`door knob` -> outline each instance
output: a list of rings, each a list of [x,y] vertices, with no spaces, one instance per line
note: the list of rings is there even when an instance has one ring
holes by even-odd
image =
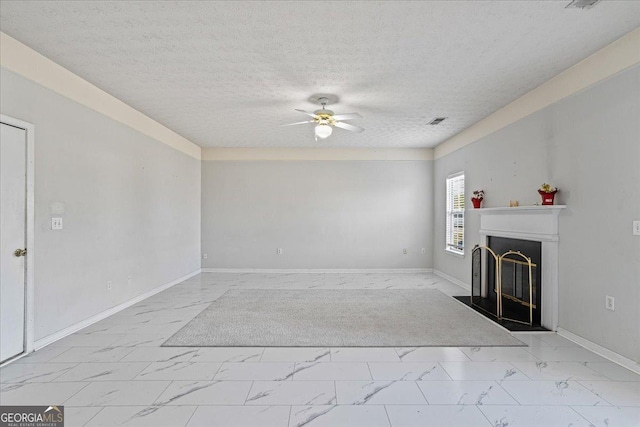
[[[14,251],[14,255],[17,257],[26,256],[27,252],[27,251],[26,247],[25,249],[17,249]]]

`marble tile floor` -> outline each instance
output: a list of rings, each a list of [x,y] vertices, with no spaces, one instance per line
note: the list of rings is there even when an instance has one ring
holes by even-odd
[[[238,426],[273,427],[478,426],[590,426],[625,427],[640,426],[640,376],[553,333],[515,333],[528,347],[415,348],[162,348],[162,343],[228,289],[272,288],[277,289],[437,289],[449,295],[462,295],[466,291],[432,274],[261,274],[203,273],[27,356],[0,368],[0,405],[59,404],[65,406],[66,426]]]

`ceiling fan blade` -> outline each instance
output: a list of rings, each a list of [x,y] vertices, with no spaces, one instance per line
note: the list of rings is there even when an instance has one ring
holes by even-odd
[[[362,116],[358,113],[344,113],[346,114],[341,114],[335,115],[332,117],[336,120],[348,120],[362,118]]]
[[[287,126],[298,125],[303,124],[312,123],[315,121],[313,120],[310,120],[306,121],[299,122],[287,124],[281,125],[283,126]]]
[[[335,123],[335,127],[337,127],[350,131],[354,132],[359,133],[363,132],[365,130],[363,128],[340,122]]]
[[[295,109],[295,111],[297,111],[307,115],[314,118],[318,117],[315,115],[317,114],[312,113],[299,109]]]

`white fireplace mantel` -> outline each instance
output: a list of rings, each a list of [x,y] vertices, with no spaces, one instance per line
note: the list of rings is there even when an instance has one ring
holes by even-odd
[[[480,223],[480,234],[539,241],[558,241],[559,236],[558,217],[562,209],[567,207],[563,205],[552,205],[548,206],[534,206],[508,207],[477,209],[471,210],[480,214],[481,218]]]
[[[493,236],[541,242],[541,254],[542,262],[541,281],[542,285],[541,294],[541,325],[553,331],[557,330],[559,307],[558,296],[559,292],[558,263],[559,241],[559,213],[567,207],[563,205],[551,205],[547,206],[528,206],[473,209],[469,211],[480,214],[480,246],[487,246],[487,237]]]

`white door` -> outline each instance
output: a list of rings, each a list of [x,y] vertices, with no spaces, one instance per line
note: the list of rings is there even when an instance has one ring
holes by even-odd
[[[26,209],[26,131],[1,122],[0,145],[0,362],[22,353],[24,349],[25,315]]]

